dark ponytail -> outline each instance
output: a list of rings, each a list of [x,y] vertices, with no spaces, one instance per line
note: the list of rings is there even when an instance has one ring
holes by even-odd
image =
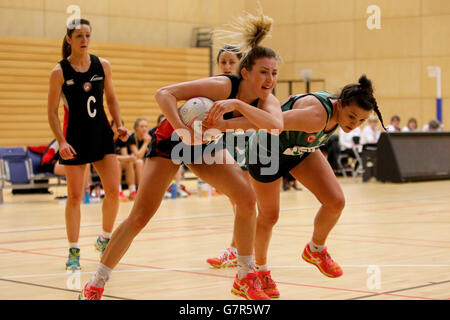
[[[369,111],[374,111],[379,119],[381,123],[384,130],[386,130],[383,121],[381,113],[378,107],[377,102],[373,94],[374,90],[373,89],[372,82],[365,76],[367,75],[362,75],[359,79],[357,84],[351,84],[347,85],[343,88],[341,92],[336,98],[340,100],[343,108],[344,107],[354,103],[364,110]]]
[[[89,26],[92,31],[92,28],[89,21],[85,19],[80,19],[76,20],[76,19],[71,21],[70,25],[67,25],[66,34],[64,37],[62,45],[62,58],[65,59],[70,56],[71,52],[71,47],[69,43],[67,42],[66,37],[67,35],[70,39],[72,35],[72,34],[76,28],[83,24]]]

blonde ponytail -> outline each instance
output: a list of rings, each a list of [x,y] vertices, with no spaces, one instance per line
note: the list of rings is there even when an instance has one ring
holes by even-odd
[[[273,19],[263,14],[261,7],[258,10],[257,14],[245,13],[244,15],[237,18],[229,25],[231,30],[224,30],[220,29],[213,31],[214,38],[221,41],[228,41],[228,44],[233,45],[239,48],[243,55],[239,65],[238,76],[241,77],[241,71],[243,68],[250,70],[255,63],[255,60],[259,58],[274,58],[278,59],[276,52],[271,48],[260,46],[260,43],[265,39],[270,37],[273,23]]]
[[[246,13],[242,16],[240,16],[227,26],[229,26],[231,30],[226,30],[220,29],[213,31],[214,38],[220,41],[225,41],[238,47],[242,53],[245,53],[256,47],[261,43],[263,39],[270,37],[273,23],[273,18],[263,15],[262,9],[259,9],[257,14]]]

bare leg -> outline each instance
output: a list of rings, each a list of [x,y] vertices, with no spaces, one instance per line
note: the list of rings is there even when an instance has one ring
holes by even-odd
[[[239,255],[248,256],[253,255],[253,248],[256,225],[256,209],[255,205],[256,199],[255,194],[242,171],[236,163],[233,164],[189,165],[189,168],[200,178],[222,192],[230,198],[230,201],[235,204],[235,212],[234,235],[236,241],[236,245]],[[226,150],[222,150],[224,157],[232,158]],[[234,161],[229,159],[227,163],[231,163]]]
[[[81,218],[80,207],[84,192],[84,189],[86,165],[64,165],[64,171],[66,175],[68,196],[66,201],[65,214],[66,230],[69,243],[74,243],[78,242],[80,230],[80,222]]]
[[[250,181],[254,190],[255,190],[257,197],[258,212],[256,233],[255,238],[255,261],[257,265],[267,265],[267,254],[272,234],[272,230],[277,221],[278,221],[280,208],[280,186],[282,182],[282,178],[270,183],[262,183],[250,177]]]
[[[120,173],[116,155],[112,154],[107,154],[102,160],[94,163],[95,168],[100,177],[105,193],[105,197],[102,204],[102,208],[103,218],[102,223],[103,227],[103,231],[110,233],[112,232],[119,208],[119,189],[118,185],[120,178]]]
[[[318,245],[324,245],[330,232],[336,224],[340,216],[345,205],[345,198],[342,190],[331,167],[326,159],[319,150],[311,154],[291,171],[291,174],[313,193],[320,202],[322,204],[314,220],[314,230],[312,238],[313,242]]]
[[[101,260],[102,264],[112,269],[117,265],[128,249],[136,235],[144,228],[156,212],[171,181],[178,168],[171,160],[158,157],[146,159],[145,163],[141,183],[137,193],[137,197],[135,201],[132,209],[127,219],[123,221],[119,227],[117,227],[113,234]]]

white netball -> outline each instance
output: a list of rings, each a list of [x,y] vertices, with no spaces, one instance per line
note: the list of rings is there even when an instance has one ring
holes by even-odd
[[[206,112],[210,109],[214,102],[208,98],[202,97],[197,97],[187,100],[179,109],[179,114],[180,118],[184,124],[188,127],[193,129],[193,125],[195,121],[201,121],[206,118]]]

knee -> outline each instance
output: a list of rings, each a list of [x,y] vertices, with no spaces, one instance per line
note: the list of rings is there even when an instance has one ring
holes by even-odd
[[[143,211],[145,210],[141,210],[138,212],[134,212],[134,214],[131,214],[129,218],[128,217],[129,222],[134,230],[138,232],[144,228],[148,223],[151,217],[152,216],[147,213]]]
[[[82,202],[84,194],[83,192],[69,192],[67,198],[67,202],[71,204],[79,204]]]
[[[105,185],[103,186],[105,194],[105,196],[106,196],[119,199],[119,185],[117,184],[113,184],[115,185]]]
[[[247,213],[252,212],[250,213],[256,212],[256,195],[252,188],[248,188],[248,190],[243,191],[239,193],[239,197],[236,199],[231,199],[231,200],[235,205],[236,207],[242,209],[238,211],[244,213]]]
[[[260,210],[259,209],[257,221],[258,227],[269,228],[273,228],[277,222],[279,218],[279,209],[275,209],[265,210],[264,211]]]
[[[136,159],[135,166],[138,170],[139,169],[143,168],[144,161],[142,160],[144,159],[138,159],[137,161]]]
[[[325,205],[328,207],[333,209],[333,211],[337,212],[340,214],[343,210],[345,206],[346,203],[345,198],[343,194],[339,194],[331,197],[326,201]]]

